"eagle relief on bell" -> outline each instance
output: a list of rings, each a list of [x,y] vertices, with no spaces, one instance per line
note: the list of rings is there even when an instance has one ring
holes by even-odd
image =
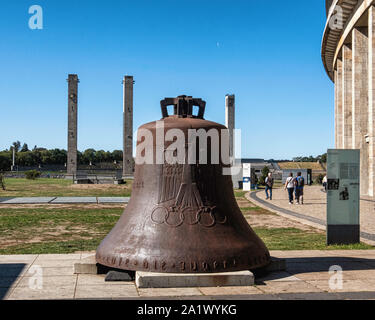
[[[270,262],[270,255],[265,245],[248,224],[236,202],[230,171],[229,146],[229,132],[225,126],[204,119],[205,101],[187,96],[180,96],[176,98],[167,98],[161,101],[162,119],[142,125],[138,130],[133,188],[130,200],[118,222],[97,248],[96,259],[99,264],[117,269],[166,273],[210,273],[253,270],[267,266]],[[168,106],[173,106],[174,115],[168,115]]]

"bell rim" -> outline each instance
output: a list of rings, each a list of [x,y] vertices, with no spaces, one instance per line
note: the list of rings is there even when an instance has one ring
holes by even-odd
[[[228,265],[224,266],[222,263],[214,268],[214,263],[211,261],[207,262],[207,268],[205,269],[202,262],[198,263],[189,261],[184,266],[184,270],[181,269],[181,265],[177,262],[166,262],[164,267],[159,261],[155,267],[152,259],[147,259],[147,266],[142,260],[137,257],[132,258],[130,255],[128,259],[120,260],[116,259],[120,257],[110,257],[109,255],[101,256],[97,250],[96,255],[96,262],[101,265],[111,268],[127,271],[160,273],[179,274],[203,274],[226,273],[244,271],[249,271],[266,267],[271,263],[271,257],[267,249],[265,253],[261,255],[250,255],[246,257],[238,257],[235,265],[229,265],[231,259],[228,259]],[[249,261],[244,263],[244,259]],[[136,264],[133,263],[137,260]]]

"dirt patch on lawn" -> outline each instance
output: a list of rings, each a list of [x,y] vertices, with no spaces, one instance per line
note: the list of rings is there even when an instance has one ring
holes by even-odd
[[[40,227],[28,229],[26,233],[25,230],[13,231],[11,235],[12,239],[5,237],[0,237],[1,248],[5,248],[21,244],[26,244],[39,243],[45,241],[54,241],[77,240],[89,240],[95,238],[99,236],[104,236],[103,233],[98,231],[93,228],[86,227],[82,226],[72,225],[69,223],[60,223],[60,225],[49,227],[48,223],[47,223]]]
[[[297,222],[277,215],[269,215],[265,214],[261,215],[253,214],[245,214],[245,218],[252,228],[253,227],[272,229],[277,228],[295,228],[301,230],[319,233],[322,233],[323,231]]]
[[[245,199],[241,198],[237,198],[236,201],[237,199],[237,204],[238,204],[240,208],[253,207],[255,207],[255,205],[249,201]]]
[[[77,190],[115,190],[125,190],[130,188],[130,186],[125,184],[125,185],[104,184],[103,184],[73,184],[69,186],[70,189]]]

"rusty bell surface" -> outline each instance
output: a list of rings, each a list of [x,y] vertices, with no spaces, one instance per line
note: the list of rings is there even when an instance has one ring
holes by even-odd
[[[160,164],[136,164],[131,198],[124,212],[115,226],[97,248],[96,257],[97,262],[106,266],[126,270],[168,273],[206,273],[251,270],[263,267],[270,263],[270,255],[264,243],[250,227],[240,210],[235,199],[232,182],[230,175],[223,175],[223,164],[190,164],[186,162],[172,165],[167,162]],[[171,129],[181,129],[187,139],[189,129],[203,129],[208,132],[211,128],[219,131],[227,129],[223,125],[208,121],[203,119],[205,104],[202,100],[184,96],[162,100],[161,104],[163,117],[164,133]],[[157,122],[152,122],[139,127],[152,133],[151,149],[155,160],[157,143],[156,132]],[[168,116],[167,105],[174,105],[174,116]],[[199,106],[198,114],[193,117],[193,106]],[[208,143],[208,159],[212,158],[210,143]],[[137,153],[141,142],[146,143],[138,137]],[[163,151],[173,142],[165,143]]]

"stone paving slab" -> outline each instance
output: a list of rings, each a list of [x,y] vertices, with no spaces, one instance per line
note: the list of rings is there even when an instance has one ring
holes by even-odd
[[[77,275],[71,275],[53,276],[55,275],[49,276],[45,276],[44,274],[43,279],[43,287],[49,287],[54,286],[52,287],[69,286],[73,286],[76,284],[77,280]],[[21,278],[17,285],[18,289],[20,287],[29,287],[30,282],[34,280],[34,273],[33,275],[25,276]]]
[[[46,261],[50,260],[54,261],[63,260],[79,260],[82,258],[82,254],[80,253],[72,253],[70,254],[39,254],[34,257],[38,260],[46,260]]]
[[[43,276],[57,276],[55,277],[62,276],[69,276],[73,274],[73,270],[72,266],[64,267],[45,267],[42,265],[41,265],[43,272]],[[29,273],[25,276],[31,276],[33,275]]]
[[[286,270],[272,273],[260,278],[255,278],[255,286],[222,287],[162,288],[147,288],[137,289],[134,281],[123,283],[105,283],[105,275],[74,274],[73,266],[75,262],[83,260],[88,256],[92,256],[93,252],[81,252],[76,254],[46,255],[0,255],[0,299],[146,299],[279,299],[375,299],[375,250],[331,251],[314,250],[310,251],[270,251],[272,256],[286,259]],[[331,265],[338,265],[342,267],[343,284],[342,288],[337,289],[329,287],[329,281],[332,275],[328,272]],[[43,287],[39,289],[30,288],[29,284],[35,273],[31,267],[37,265],[42,268],[43,282]],[[355,261],[345,260],[355,256]]]
[[[57,299],[73,299],[75,290],[75,285],[66,285],[64,286],[45,286],[41,289],[33,289],[26,287],[16,287],[11,293],[7,295],[6,299],[11,300],[34,300]]]
[[[207,296],[230,295],[235,295],[244,294],[248,295],[259,294],[263,294],[263,293],[258,287],[252,286],[243,287],[239,287],[235,286],[237,287],[221,287],[218,291],[217,287],[211,287],[199,288],[199,289],[203,294]]]
[[[97,199],[98,203],[128,203],[130,199],[130,197],[98,197]]]
[[[18,255],[0,255],[0,264],[5,263],[30,263],[34,261],[38,256],[37,254],[22,254]]]
[[[55,199],[57,197],[15,197],[17,198],[12,198],[7,200],[1,201],[1,204],[45,204],[49,203]]]
[[[154,288],[144,289],[140,288],[139,290],[138,288],[139,296],[142,297],[152,297],[156,296],[161,297],[180,297],[193,296],[202,295],[202,292],[197,288]]]
[[[102,285],[107,282],[105,282],[105,274],[96,275],[90,274],[78,274],[77,283],[77,285],[81,286],[90,285]],[[125,282],[120,282],[114,281],[116,282],[111,282],[112,285],[121,285],[128,284]],[[132,283],[129,283],[129,285],[132,285]]]
[[[97,198],[95,197],[57,197],[57,198],[50,202],[50,203],[55,204],[67,204],[86,203],[97,203]]]
[[[93,299],[98,298],[122,298],[139,297],[138,291],[134,285],[130,285],[122,284],[114,286],[110,284],[102,284],[100,285],[77,285],[76,289],[74,293],[74,298],[78,299],[91,298]]]

